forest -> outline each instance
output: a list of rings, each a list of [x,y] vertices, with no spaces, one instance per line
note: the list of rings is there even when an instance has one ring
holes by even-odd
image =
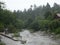
[[[45,31],[46,33],[53,34],[57,35],[60,34],[60,5],[56,3],[54,3],[54,5],[51,7],[49,3],[47,3],[46,5],[40,6],[37,7],[35,4],[30,6],[30,8],[28,10],[27,9],[24,9],[24,11],[21,11],[20,9],[18,10],[11,11],[5,8],[5,3],[4,2],[0,2],[0,33],[6,31],[7,29],[8,33],[16,33],[22,31],[22,29],[27,29],[33,32],[37,32],[37,31]],[[0,39],[0,45],[5,45],[5,43],[1,42],[1,39]],[[18,36],[18,35],[15,35],[15,36]],[[6,32],[7,33],[7,32]],[[0,37],[1,38],[1,37]]]
[[[7,9],[6,10],[4,5],[6,4],[2,2],[0,2],[0,32],[2,32],[7,28],[9,33],[12,33],[17,32],[22,30],[20,29],[30,29],[32,31],[40,31],[38,30],[49,32],[56,34],[60,34],[60,16],[58,16],[60,13],[60,5],[56,3],[54,3],[53,7],[50,6],[48,2],[46,6],[45,5],[37,7],[35,4],[30,6],[30,8],[28,10],[24,9],[24,11],[18,10],[16,11],[15,9],[13,12]]]

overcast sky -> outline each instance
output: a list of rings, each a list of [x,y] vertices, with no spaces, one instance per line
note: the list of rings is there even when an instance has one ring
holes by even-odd
[[[6,8],[13,11],[14,10],[24,10],[26,8],[27,10],[30,6],[31,5],[37,4],[35,5],[39,6],[42,5],[46,5],[48,1],[48,3],[52,6],[53,6],[54,2],[58,4],[60,4],[60,0],[0,0],[1,1],[5,2],[6,6]]]

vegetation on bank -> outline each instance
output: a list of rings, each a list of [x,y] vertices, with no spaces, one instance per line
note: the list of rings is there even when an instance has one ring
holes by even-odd
[[[31,6],[28,10],[24,9],[24,11],[16,10],[18,11],[14,10],[13,12],[7,9],[4,9],[2,5],[4,5],[4,3],[0,2],[0,32],[5,31],[6,27],[8,30],[8,32],[12,33],[13,32],[18,32],[22,30],[20,29],[27,29],[25,28],[29,29],[33,29],[34,31],[38,31],[39,30],[48,32],[48,31],[52,33],[59,34],[60,34],[60,17],[57,17],[57,14],[60,14],[60,5],[59,5],[55,3],[54,4],[53,8],[52,6],[51,8],[48,2],[46,6],[43,6],[45,5],[37,7],[36,5],[31,5]],[[16,34],[15,36],[17,36]],[[32,9],[33,8],[35,9]]]
[[[5,45],[5,43],[1,42],[0,41],[0,45]]]

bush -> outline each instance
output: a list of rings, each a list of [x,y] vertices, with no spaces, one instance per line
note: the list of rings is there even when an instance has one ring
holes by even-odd
[[[54,33],[56,34],[60,34],[60,26],[59,28],[55,29]]]
[[[4,30],[4,24],[0,22],[0,32],[3,32]]]
[[[49,22],[48,25],[49,28],[51,32],[52,32],[59,27],[60,27],[60,21],[58,20],[53,20]]]
[[[48,28],[48,23],[51,21],[47,20],[39,20],[38,22],[40,26],[40,28]]]
[[[29,28],[34,30],[35,31],[41,30],[40,29],[40,27],[37,21],[35,21],[32,23],[31,24],[29,27]]]
[[[16,28],[17,27],[15,27],[11,24],[9,25],[8,26],[8,32],[10,33],[14,33],[18,31]]]

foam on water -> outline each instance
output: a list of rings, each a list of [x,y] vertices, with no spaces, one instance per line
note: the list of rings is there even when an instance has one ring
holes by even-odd
[[[25,41],[24,40],[27,42],[25,44],[21,44],[21,42],[19,41],[14,41],[5,37],[2,36],[2,41],[6,43],[8,45],[58,45],[56,42],[51,39],[47,37],[42,36],[39,34],[35,33],[33,34],[28,31],[29,30],[25,30],[21,32],[20,31],[20,36],[22,36],[21,40]]]

